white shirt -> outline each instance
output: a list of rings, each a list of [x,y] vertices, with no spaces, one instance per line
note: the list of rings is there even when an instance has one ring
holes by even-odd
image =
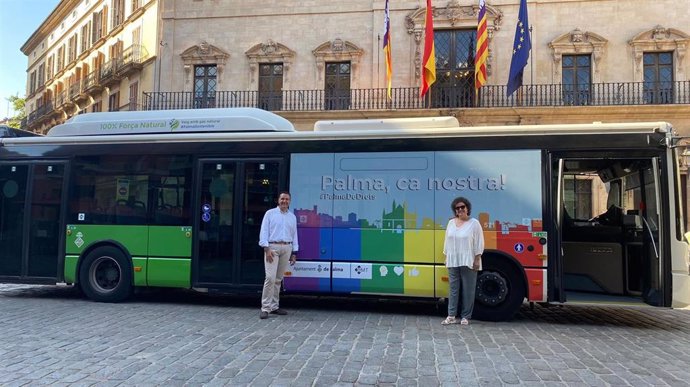
[[[294,253],[299,250],[296,222],[296,217],[291,211],[282,212],[278,206],[267,211],[264,216],[261,224],[259,246],[268,248],[269,242],[292,242],[292,249]]]
[[[445,263],[446,267],[459,267],[464,266],[472,268],[475,256],[482,254],[484,249],[484,242],[483,231],[479,222],[473,218],[468,219],[462,226],[458,227],[455,222],[455,218],[449,220],[446,230],[443,253],[446,257]],[[480,266],[479,270],[481,270],[481,258],[480,261]]]

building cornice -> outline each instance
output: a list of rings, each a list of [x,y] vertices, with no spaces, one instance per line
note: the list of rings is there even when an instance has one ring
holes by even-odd
[[[62,22],[79,4],[83,0],[61,0],[60,2],[50,14],[21,47],[20,49],[25,55],[29,56],[34,49],[62,23]]]

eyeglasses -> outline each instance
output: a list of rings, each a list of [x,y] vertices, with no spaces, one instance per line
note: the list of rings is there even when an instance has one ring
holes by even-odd
[[[459,210],[464,209],[462,210],[466,209],[466,206],[465,205],[459,205],[455,207],[455,210]]]

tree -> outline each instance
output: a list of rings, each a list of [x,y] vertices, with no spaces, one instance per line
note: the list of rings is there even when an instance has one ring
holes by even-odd
[[[15,116],[11,117],[7,125],[14,128],[20,128],[21,122],[26,116],[25,109],[24,111],[26,99],[22,98],[17,95],[8,97],[7,99],[12,105],[13,109],[15,112]]]

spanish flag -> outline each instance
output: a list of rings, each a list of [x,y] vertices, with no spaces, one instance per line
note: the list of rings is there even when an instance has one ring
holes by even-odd
[[[425,22],[425,33],[424,48],[422,66],[422,82],[419,96],[424,97],[428,91],[430,87],[436,80],[436,65],[435,60],[434,37],[433,21],[431,0],[427,0],[427,4]]]
[[[393,97],[391,96],[392,78],[392,65],[391,40],[390,23],[389,6],[389,2],[390,1],[386,0],[385,6],[384,21],[384,27],[383,48],[386,64],[386,76],[387,92],[387,96],[389,100]]]
[[[479,0],[479,5],[476,48],[475,63],[475,87],[476,93],[487,82],[487,73],[486,64],[488,57],[488,35],[487,28],[486,7],[485,0]]]

